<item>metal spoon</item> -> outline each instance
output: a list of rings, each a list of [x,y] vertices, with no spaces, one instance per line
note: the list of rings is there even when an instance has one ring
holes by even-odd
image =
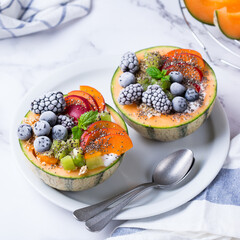
[[[82,221],[86,221],[87,228],[91,231],[99,231],[103,229],[111,220],[115,216],[135,197],[144,190],[151,187],[168,188],[175,185],[181,181],[188,173],[192,167],[194,162],[193,153],[190,149],[182,149],[171,154],[167,157],[160,161],[153,173],[152,178],[152,182],[142,184],[129,191],[112,198],[91,206],[74,211],[74,215],[78,220]],[[102,211],[112,204],[122,198],[124,198],[124,200],[116,206],[105,211]]]

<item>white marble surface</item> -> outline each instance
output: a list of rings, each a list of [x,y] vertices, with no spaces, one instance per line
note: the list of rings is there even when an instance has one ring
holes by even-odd
[[[24,178],[11,159],[9,140],[9,130],[11,122],[11,117],[21,98],[34,86],[56,69],[83,59],[100,55],[112,55],[121,54],[129,50],[133,51],[152,46],[161,45],[171,45],[186,48],[192,48],[201,52],[206,60],[209,61],[203,50],[195,40],[182,19],[178,1],[142,0],[93,0],[92,13],[83,19],[78,19],[57,28],[57,29],[19,38],[0,41],[0,69],[1,97],[0,101],[1,119],[0,129],[1,159],[2,170],[0,176],[0,182],[2,193],[0,199],[0,239],[103,239],[109,236],[114,227],[121,223],[120,221],[112,222],[102,233],[91,233],[84,229],[84,224],[76,221],[70,213],[50,203],[35,191]],[[239,91],[240,87],[239,75],[240,71],[220,64],[215,65],[210,63],[216,73],[218,81],[218,95],[227,113],[231,130],[231,138],[240,132],[240,113],[239,109],[240,99]],[[233,57],[222,50],[210,39],[200,25],[194,20],[190,18],[194,28],[207,46],[211,55],[215,59],[225,57],[234,63],[239,65],[239,58]],[[240,52],[240,48],[235,48],[235,52]]]

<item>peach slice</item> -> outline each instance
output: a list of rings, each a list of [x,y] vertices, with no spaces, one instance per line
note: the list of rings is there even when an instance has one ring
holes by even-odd
[[[111,134],[115,134],[126,135],[128,134],[123,130],[120,130],[112,128],[101,128],[103,129],[99,129],[89,132],[88,134],[82,135],[81,140],[81,148],[84,150],[87,145],[89,145],[89,143],[95,140],[100,137],[106,136]]]
[[[170,51],[166,54],[163,56],[167,57],[171,57],[174,56],[178,54],[186,53],[196,55],[201,58],[202,58],[202,55],[198,52],[194,50],[188,49],[177,49]]]
[[[182,73],[184,77],[191,80],[193,79],[197,81],[201,82],[203,74],[202,73],[198,68],[193,66],[186,63],[178,63],[178,64],[167,66],[164,65],[163,68],[167,70],[167,74],[168,74],[173,71],[178,71]]]
[[[108,128],[112,128],[120,130],[125,131],[122,127],[117,124],[113,122],[107,121],[98,121],[96,122],[95,122],[88,126],[87,130],[86,130],[88,133],[97,129]]]
[[[84,155],[85,159],[88,159],[94,156],[100,152],[101,152],[102,155],[113,153],[119,155],[123,154],[124,153],[133,147],[132,141],[128,135],[112,134],[98,138],[90,144],[88,145],[86,153]]]
[[[204,62],[202,58],[194,54],[184,53],[180,53],[182,54],[177,54],[169,57],[166,62],[167,63],[170,65],[172,64],[170,63],[182,63],[184,62],[195,67],[196,67],[202,71],[204,70],[204,66],[205,66]]]
[[[96,101],[91,95],[86,92],[78,90],[75,90],[70,92],[69,91],[68,95],[73,95],[82,97],[86,99],[87,99],[91,106],[94,111],[99,111],[98,105]]]
[[[92,87],[88,86],[82,86],[81,84],[80,89],[80,90],[85,92],[91,95],[95,100],[96,101],[100,112],[103,111],[104,111],[105,107],[105,101],[102,95],[99,91]]]

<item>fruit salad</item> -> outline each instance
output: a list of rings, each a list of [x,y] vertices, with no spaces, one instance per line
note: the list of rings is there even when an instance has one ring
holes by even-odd
[[[200,53],[194,50],[186,49],[182,49],[172,46],[158,46],[150,48],[143,49],[135,53],[129,52],[123,55],[119,65],[113,75],[111,83],[111,90],[113,101],[124,119],[128,124],[143,136],[152,139],[160,141],[172,141],[186,136],[190,134],[200,127],[203,122],[208,118],[213,108],[217,91],[217,81],[214,72],[211,68],[203,59]]]
[[[65,177],[69,173],[75,173],[71,176],[88,176],[94,170],[99,169],[101,170],[108,167],[120,158],[119,157],[133,146],[130,138],[125,128],[116,123],[114,117],[114,111],[112,115],[108,109],[112,109],[106,105],[103,97],[99,91],[89,86],[80,86],[80,90],[74,90],[65,95],[61,91],[49,92],[40,97],[33,100],[31,104],[31,109],[18,127],[17,134],[23,149],[26,148],[35,158],[33,163],[41,167],[42,170],[49,171],[54,168],[57,175],[60,171]],[[67,172],[66,175],[63,171]]]
[[[193,50],[185,49],[175,49],[163,55],[156,51],[145,53],[143,60],[139,61],[134,52],[128,52],[124,54],[119,65],[123,73],[119,76],[119,83],[123,88],[120,93],[118,99],[119,104],[124,105],[130,105],[134,103],[145,110],[147,114],[152,113],[153,115],[183,113],[191,111],[201,105],[201,102],[204,97],[204,85],[202,81],[203,76],[204,64],[201,54]]]

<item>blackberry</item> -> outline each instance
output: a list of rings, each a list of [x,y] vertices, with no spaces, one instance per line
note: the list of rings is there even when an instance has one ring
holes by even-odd
[[[32,101],[31,106],[31,111],[32,111],[37,114],[40,114],[47,111],[51,111],[56,114],[59,113],[63,112],[64,108],[65,108],[66,104],[63,93],[61,92],[49,92],[41,97]]]
[[[134,73],[139,70],[139,63],[137,58],[135,54],[136,53],[130,52],[128,52],[124,54],[121,59],[120,67],[123,72],[129,72]]]
[[[75,126],[74,119],[66,115],[59,115],[57,119],[57,124],[61,125],[65,127],[69,130]]]
[[[131,84],[125,88],[121,91],[118,98],[118,102],[122,105],[129,105],[135,102],[137,102],[142,99],[143,86],[142,88],[141,84],[137,83],[138,84]]]
[[[142,98],[142,102],[146,104],[147,106],[152,107],[157,111],[163,113],[163,114],[167,114],[171,112],[172,108],[172,104],[165,93],[160,86],[155,84],[156,85],[150,85],[144,93],[143,91]]]

